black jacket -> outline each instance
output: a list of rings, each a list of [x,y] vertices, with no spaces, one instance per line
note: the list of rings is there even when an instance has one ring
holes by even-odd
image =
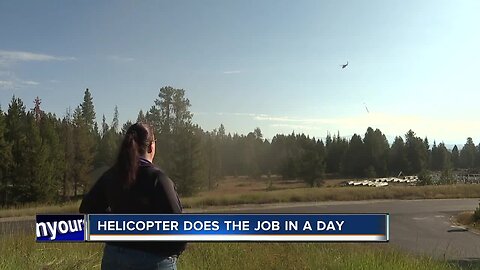
[[[171,213],[175,214],[182,213],[182,207],[173,182],[168,176],[149,162],[141,159],[135,183],[128,189],[123,188],[119,182],[114,169],[110,169],[102,175],[89,192],[84,197],[79,209],[80,213],[105,213],[128,214],[167,214]],[[187,247],[185,242],[159,242],[108,242],[108,244],[131,248],[164,256],[178,255]]]

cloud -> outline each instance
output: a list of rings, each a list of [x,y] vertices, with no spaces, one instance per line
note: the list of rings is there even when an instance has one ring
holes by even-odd
[[[77,59],[74,57],[67,57],[50,55],[38,53],[29,52],[21,51],[14,51],[0,50],[0,89],[15,89],[27,87],[33,87],[39,85],[40,83],[36,81],[30,80],[25,80],[17,77],[15,73],[11,69],[11,65],[20,62],[30,62],[37,61],[35,62],[56,61],[71,61]]]
[[[130,62],[135,60],[134,58],[128,57],[124,57],[116,55],[112,55],[108,56],[109,59],[116,62]]]
[[[4,89],[5,90],[9,90],[21,88],[31,87],[38,86],[40,83],[36,81],[28,80],[22,80],[14,76],[10,76],[9,78],[5,79],[0,78],[0,90]]]
[[[39,83],[35,81],[22,81],[20,82],[26,85],[39,85]]]
[[[20,51],[12,51],[0,50],[0,62],[6,63],[15,62],[39,61],[63,61],[76,60],[76,58],[72,57],[63,57],[36,53]]]
[[[223,71],[223,74],[238,74],[242,72],[243,71],[237,70],[230,70],[228,71]]]
[[[287,124],[272,124],[269,126],[277,128],[286,128],[296,130],[319,130],[322,128],[309,125],[305,125]]]
[[[393,111],[389,113],[378,113],[374,112],[355,115],[335,117],[298,117],[252,113],[230,113],[224,112],[215,114],[225,116],[235,116],[245,117],[257,122],[256,126],[273,128],[272,133],[304,132],[314,136],[324,136],[328,131],[333,132],[339,131],[342,134],[358,134],[363,136],[368,127],[377,128],[381,130],[387,137],[404,136],[407,131],[411,129],[420,137],[428,137],[431,142],[434,140],[454,143],[463,142],[469,136],[474,137],[480,133],[480,125],[476,119],[472,118],[459,119],[454,117],[448,118],[430,116],[414,114],[408,114],[396,113]]]
[[[363,126],[371,124],[386,125],[395,124],[393,125],[402,124],[409,124],[423,122],[418,116],[412,115],[397,115],[391,114],[371,113],[345,117],[325,117],[327,118],[319,117],[297,117],[273,115],[258,113],[242,113],[220,112],[214,113],[221,116],[240,116],[249,117],[256,121],[265,122],[272,122],[276,126],[291,126],[295,125],[300,126],[323,125],[348,126],[352,127],[355,126]]]
[[[239,116],[243,116],[258,117],[267,116],[266,114],[262,114],[248,113],[231,113],[232,115]]]
[[[215,114],[221,116],[227,115],[236,116],[241,116],[258,117],[265,117],[269,116],[265,114],[247,113],[240,113],[222,112],[217,112],[213,114]]]
[[[334,119],[322,118],[296,118],[284,116],[271,116],[263,114],[259,114],[261,115],[256,115],[255,114],[254,119],[260,121],[283,122],[292,122],[310,124],[330,124],[336,121]]]
[[[255,116],[254,120],[274,123],[269,126],[278,127],[288,127],[303,130],[310,130],[315,129],[327,131],[330,130],[338,130],[344,133],[364,133],[367,127],[379,128],[382,132],[400,135],[405,133],[409,129],[413,129],[417,128],[422,129],[421,127],[431,120],[426,120],[414,115],[401,115],[374,113],[367,114],[363,114],[343,117],[318,118],[304,117],[306,118],[283,116]]]
[[[14,83],[13,81],[1,80],[0,81],[0,88],[11,87],[15,84]]]

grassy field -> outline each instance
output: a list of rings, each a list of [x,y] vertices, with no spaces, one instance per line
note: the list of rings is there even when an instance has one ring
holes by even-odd
[[[215,191],[182,200],[186,207],[197,208],[201,208],[211,206],[223,206],[243,204],[254,204],[277,203],[329,201],[349,201],[362,200],[385,199],[435,199],[458,198],[473,198],[480,197],[480,185],[446,185],[444,186],[392,186],[379,188],[367,187],[335,187],[303,188],[285,189],[269,191],[257,191],[239,192],[231,194],[219,191]]]
[[[228,178],[220,182],[216,188],[210,191],[204,191],[193,197],[180,198],[185,208],[205,208],[215,206],[226,206],[246,204],[255,204],[301,202],[332,201],[367,200],[380,199],[435,199],[458,198],[475,198],[480,197],[480,185],[455,185],[433,186],[391,186],[379,188],[369,187],[338,187],[339,180],[331,180],[326,182],[324,187],[314,188],[309,188],[302,182],[292,180],[286,181],[277,179],[269,181],[264,179],[260,180],[255,180],[239,177],[241,178]],[[38,213],[77,213],[80,201],[74,201],[59,205],[29,205],[4,209],[0,209],[0,217],[32,216]]]
[[[396,250],[385,244],[353,244],[279,243],[191,243],[184,254],[179,258],[179,269],[227,269],[231,270],[242,269],[406,269],[418,269],[433,270],[460,269],[458,266],[426,257],[415,256]],[[23,235],[12,235],[0,236],[0,252],[2,259],[0,263],[0,269],[100,269],[103,243],[35,243],[33,235]]]
[[[227,269],[231,270],[242,269],[475,269],[478,265],[467,268],[443,261],[409,254],[394,249],[387,244],[268,243],[191,243],[179,262],[179,269]],[[336,187],[337,182],[329,182],[329,187],[307,188],[303,183],[296,181],[276,181],[270,183],[243,178],[227,179],[218,185],[214,190],[201,192],[196,197],[181,198],[185,206],[198,208],[213,206],[226,206],[230,205],[287,202],[386,199],[456,198],[469,197],[480,197],[480,185],[428,186],[424,187],[402,186],[392,186],[384,188],[360,187]],[[34,235],[0,235],[0,269],[100,269],[100,264],[103,245],[98,243],[52,243],[48,244],[34,243]],[[0,217],[33,215],[37,213],[73,213],[77,211],[80,202],[76,201],[61,205],[46,205],[42,206],[30,205],[26,207],[4,209],[0,209]]]

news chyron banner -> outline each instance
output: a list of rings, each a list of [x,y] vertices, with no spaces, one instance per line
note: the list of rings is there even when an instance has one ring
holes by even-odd
[[[250,241],[269,242],[294,241],[337,242],[341,241],[358,242],[389,242],[389,214],[383,214],[143,214],[139,215],[129,214],[124,215],[116,214],[92,214],[90,215],[37,215],[36,231],[37,235],[37,241],[184,241],[191,242],[222,241]]]
[[[85,225],[86,215],[77,214],[75,215],[36,215],[36,238],[37,242],[84,242],[86,238],[85,235]]]

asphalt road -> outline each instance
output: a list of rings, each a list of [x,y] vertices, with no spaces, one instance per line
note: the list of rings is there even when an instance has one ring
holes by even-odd
[[[455,226],[451,223],[450,218],[454,215],[462,211],[475,209],[478,205],[478,199],[449,199],[445,200],[403,200],[336,202],[304,203],[238,207],[214,210],[216,212],[271,213],[390,213],[390,241],[388,245],[393,245],[408,251],[448,260],[471,261],[480,262],[480,235]],[[20,231],[30,231],[34,235],[34,221],[30,219],[22,220],[0,219],[0,235]]]
[[[240,212],[259,213],[390,213],[390,245],[394,245],[408,251],[448,260],[471,260],[476,261],[480,260],[480,235],[453,225],[449,219],[461,211],[470,211],[478,207],[479,199],[450,199],[446,200],[404,200],[337,202],[313,203],[290,205],[280,205],[266,208],[246,209],[239,210]]]

